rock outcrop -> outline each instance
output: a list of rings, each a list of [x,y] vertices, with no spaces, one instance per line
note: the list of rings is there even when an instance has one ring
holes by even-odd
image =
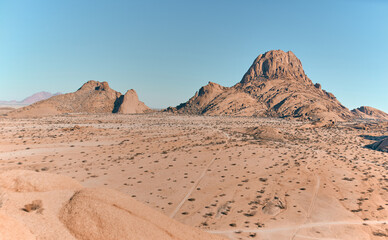
[[[176,221],[120,192],[105,188],[84,188],[72,179],[68,177],[45,173],[37,173],[32,171],[14,170],[0,174],[0,239],[8,240],[21,239],[47,239],[110,240],[126,239],[131,240],[152,239],[171,240],[176,239],[221,240],[225,238],[204,232]]]
[[[117,112],[120,113],[126,114],[131,113],[142,113],[146,112],[150,110],[143,102],[139,101],[138,95],[137,94],[135,90],[131,89],[126,92],[124,96],[123,94],[120,98],[122,98]]]
[[[262,125],[261,126],[251,127],[246,128],[234,129],[235,132],[245,134],[243,135],[248,135],[252,137],[256,140],[260,140],[279,141],[284,141],[285,137],[283,133],[277,129],[270,126]]]
[[[241,81],[242,84],[246,84],[254,82],[265,79],[277,79],[281,78],[286,79],[293,79],[298,80],[304,82],[308,85],[312,84],[310,79],[308,79],[304,72],[301,61],[294,55],[291,51],[285,52],[281,50],[273,50],[259,55],[248,70]]]
[[[350,111],[337,100],[334,95],[322,89],[320,84],[313,84],[304,72],[301,62],[291,51],[287,52],[280,50],[273,50],[260,55],[255,60],[240,82],[231,87],[223,87],[215,83],[211,83],[201,88],[199,92],[187,102],[181,104],[175,108],[170,107],[166,111],[181,113],[212,115],[264,116],[267,117],[297,117],[317,119],[330,117],[338,120],[343,119],[348,119],[353,116]]]
[[[133,90],[128,94],[127,98],[119,92],[116,91],[110,88],[108,82],[100,82],[91,80],[87,82],[80,88],[76,92],[64,94],[52,97],[46,100],[38,102],[26,107],[18,109],[7,114],[11,116],[34,116],[51,115],[65,113],[106,113],[119,112],[120,106],[124,109],[128,109],[130,110],[125,110],[121,113],[142,113],[150,110],[146,105],[138,100],[136,92]],[[125,106],[122,106],[123,102]]]
[[[372,148],[372,149],[384,152],[388,152],[388,137],[385,138],[370,145],[368,147]]]
[[[196,92],[194,96],[190,98],[188,102],[184,103],[181,104],[176,107],[176,110],[183,113],[196,114],[202,114],[211,101],[220,94],[227,90],[227,88],[215,83],[211,82],[210,82],[205,86],[201,87],[198,92]]]
[[[373,119],[388,120],[388,114],[382,111],[372,107],[366,106],[361,106],[361,107],[351,110],[351,112],[357,117],[355,118],[368,119]]]

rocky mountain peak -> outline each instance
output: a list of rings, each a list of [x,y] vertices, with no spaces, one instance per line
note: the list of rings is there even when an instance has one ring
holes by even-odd
[[[133,89],[129,89],[131,90],[127,90],[127,93],[126,91],[125,95],[132,96],[134,96],[137,100],[138,98],[137,92]]]
[[[86,91],[94,90],[105,91],[110,90],[109,84],[106,81],[102,82],[97,81],[93,80],[89,80],[89,81],[82,85],[82,87],[77,90],[88,90]]]
[[[255,60],[242,79],[241,83],[246,83],[254,81],[259,81],[275,79],[281,78],[284,79],[289,79],[300,80],[306,82],[311,83],[311,80],[307,78],[304,72],[301,61],[291,51],[285,52],[281,50],[272,50],[260,55],[255,59]]]
[[[200,88],[198,95],[198,96],[202,96],[206,94],[207,94],[217,91],[215,92],[221,91],[225,89],[226,88],[218,84],[213,82],[209,82],[208,84]]]

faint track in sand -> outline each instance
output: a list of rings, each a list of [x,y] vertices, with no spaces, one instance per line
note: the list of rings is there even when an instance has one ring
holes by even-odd
[[[314,208],[315,203],[318,195],[318,193],[320,186],[320,177],[313,172],[308,169],[308,163],[305,168],[313,174],[315,178],[316,182],[316,183],[313,194],[312,199],[309,206],[308,211],[306,215],[306,221],[308,221]]]
[[[315,178],[315,182],[316,182],[314,189],[314,190],[310,203],[306,216],[306,218],[304,222],[305,225],[309,219],[310,219],[312,211],[313,211],[314,207],[318,194],[318,193],[320,186],[320,177],[308,168],[309,166],[312,162],[310,161],[311,162],[307,163],[305,167],[306,171],[310,172]],[[296,228],[294,232],[292,234],[290,238],[292,240],[296,237],[297,234],[300,229],[298,228]]]
[[[182,200],[181,201],[170,215],[170,218],[174,218],[175,216],[182,207],[192,193],[197,187],[206,174],[209,168],[210,168],[217,158],[218,155],[228,143],[230,138],[230,136],[226,133],[216,128],[211,127],[207,126],[202,126],[208,128],[209,128],[214,131],[220,132],[221,133],[227,137],[227,140],[223,147],[220,148],[211,160],[204,169],[199,177],[194,183],[193,185]]]

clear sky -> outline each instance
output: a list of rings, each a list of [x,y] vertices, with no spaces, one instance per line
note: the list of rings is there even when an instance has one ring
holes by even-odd
[[[0,0],[0,100],[19,100],[38,91],[65,92],[75,91],[88,80],[108,81],[112,88],[123,93],[132,87],[137,91],[141,100],[151,107],[162,108],[176,105],[187,100],[202,86],[211,81],[226,86],[232,86],[240,80],[255,58],[260,54],[273,49],[291,50],[301,59],[305,72],[314,83],[319,82],[323,89],[333,93],[349,109],[365,104],[388,112],[388,0],[356,0],[294,1],[204,0],[187,1],[109,0],[68,0],[64,1],[42,0]]]

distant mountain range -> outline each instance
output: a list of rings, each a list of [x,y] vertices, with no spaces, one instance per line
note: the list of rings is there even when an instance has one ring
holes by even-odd
[[[61,95],[63,93],[58,92],[56,93],[52,93],[43,91],[34,94],[26,98],[21,101],[11,100],[13,101],[0,101],[0,104],[3,105],[29,105],[42,100],[45,100],[52,97],[53,96]]]

